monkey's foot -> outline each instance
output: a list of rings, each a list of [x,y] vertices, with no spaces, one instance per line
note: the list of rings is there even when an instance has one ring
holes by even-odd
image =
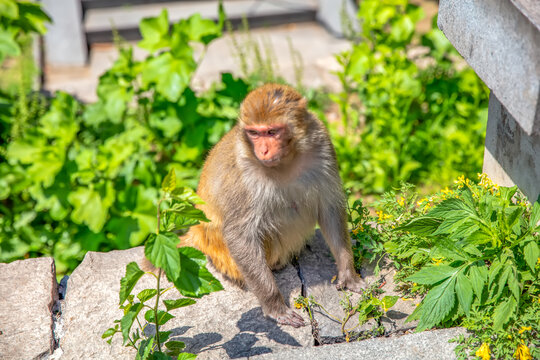
[[[347,289],[354,292],[361,293],[367,286],[366,281],[360,277],[362,276],[357,275],[356,276],[350,277],[346,280],[342,281],[339,281],[336,286],[338,290]]]
[[[296,328],[300,327],[305,326],[305,323],[302,317],[291,309],[288,309],[286,313],[280,315],[275,317],[272,316],[277,322],[279,324],[292,326]]]

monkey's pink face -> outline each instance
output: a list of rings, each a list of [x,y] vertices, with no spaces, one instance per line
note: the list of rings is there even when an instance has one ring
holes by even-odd
[[[290,135],[286,125],[273,124],[275,125],[245,125],[244,130],[253,147],[256,158],[265,166],[270,167],[278,166],[281,161],[289,152]]]

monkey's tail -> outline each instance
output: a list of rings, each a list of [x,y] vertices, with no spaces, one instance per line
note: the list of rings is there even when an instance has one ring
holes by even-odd
[[[180,237],[180,242],[177,247],[184,247],[191,246],[201,251],[209,257],[214,267],[219,271],[240,285],[244,283],[244,279],[235,262],[231,256],[229,250],[224,241],[221,231],[213,224],[202,223],[192,227],[186,234]],[[157,273],[156,267],[145,257],[141,261],[140,266],[143,271]]]

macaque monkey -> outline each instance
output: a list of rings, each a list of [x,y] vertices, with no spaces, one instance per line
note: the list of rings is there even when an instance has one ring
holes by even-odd
[[[244,284],[258,297],[264,313],[278,322],[296,327],[304,325],[302,317],[287,307],[273,277],[272,270],[284,267],[294,255],[299,253],[314,232],[317,222],[337,263],[339,285],[358,292],[366,285],[354,269],[352,251],[346,223],[346,205],[334,149],[323,123],[307,111],[305,99],[291,87],[273,84],[267,84],[249,93],[241,105],[238,124],[211,150],[203,168],[197,193],[205,202],[200,208],[212,222],[195,225],[181,240],[180,246],[194,246],[206,254],[216,269],[238,283]]]

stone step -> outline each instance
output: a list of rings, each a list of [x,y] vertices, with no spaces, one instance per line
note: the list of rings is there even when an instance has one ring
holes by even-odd
[[[168,9],[170,22],[175,22],[198,12],[203,18],[218,19],[218,1],[177,1],[175,2],[163,2],[148,4],[101,8],[90,7],[85,11],[84,26],[88,43],[111,42],[113,38],[113,28],[126,40],[136,40],[141,38],[138,28],[139,23],[143,18],[157,16],[164,8]],[[315,21],[317,9],[317,0],[289,0],[285,1],[271,0],[264,1],[256,0],[231,0],[223,3],[228,19],[234,27],[238,27],[244,17],[248,20],[250,27],[268,26],[294,22]]]

